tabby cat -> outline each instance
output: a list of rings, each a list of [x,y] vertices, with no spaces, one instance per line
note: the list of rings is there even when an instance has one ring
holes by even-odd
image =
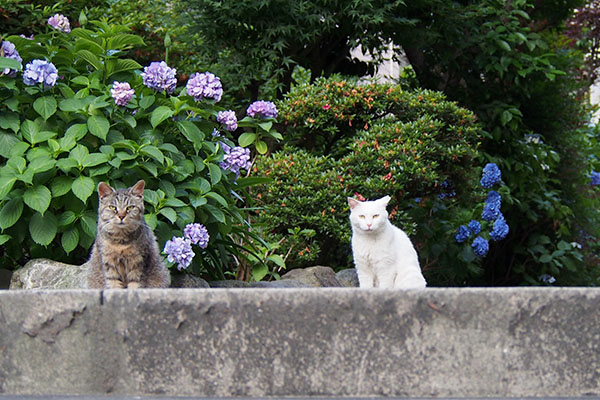
[[[102,181],[98,186],[99,202],[97,232],[97,236],[92,249],[89,264],[88,284],[90,288],[164,288],[169,286],[170,278],[159,251],[155,236],[145,221],[143,195],[145,182],[141,180],[129,189],[114,189]]]

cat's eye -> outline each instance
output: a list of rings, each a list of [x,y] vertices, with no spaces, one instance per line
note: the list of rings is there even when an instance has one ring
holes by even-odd
[[[360,215],[359,218],[361,219],[365,219],[366,218],[365,215]]]
[[[380,215],[379,214],[375,214],[374,216],[373,214],[373,219],[375,219],[379,217]]]
[[[110,210],[116,213],[117,211],[117,210],[116,206],[112,206],[112,205],[108,207],[109,209]]]
[[[128,213],[132,211],[135,207],[136,206],[129,206],[126,208],[126,212]]]

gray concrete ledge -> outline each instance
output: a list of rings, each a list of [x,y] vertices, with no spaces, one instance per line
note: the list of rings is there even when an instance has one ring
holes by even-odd
[[[431,289],[411,291],[398,291],[329,288],[323,289],[186,289],[110,291],[79,290],[29,291],[0,291],[0,395],[84,395],[224,397],[587,397],[600,396],[600,289],[570,288]]]

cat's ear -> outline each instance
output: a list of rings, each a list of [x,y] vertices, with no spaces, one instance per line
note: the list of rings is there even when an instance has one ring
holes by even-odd
[[[143,193],[145,185],[145,181],[143,180],[139,180],[132,188],[131,186],[130,193],[143,199]]]
[[[384,204],[386,206],[387,206],[389,202],[391,199],[392,198],[388,195],[387,195],[377,201],[380,202]]]
[[[110,195],[114,193],[114,189],[104,182],[100,182],[98,186],[98,191],[100,199],[102,199],[109,195]]]
[[[348,198],[348,203],[351,209],[354,209],[357,205],[361,204],[359,203],[361,202],[353,198],[349,197]]]

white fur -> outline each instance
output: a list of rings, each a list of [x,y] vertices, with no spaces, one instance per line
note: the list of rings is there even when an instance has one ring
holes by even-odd
[[[359,201],[353,198],[347,198],[351,209],[350,218],[353,233],[352,238],[352,246],[354,261],[358,276],[360,288],[423,288],[427,285],[420,268],[417,253],[405,232],[390,223],[386,208],[390,199],[389,195],[378,200],[372,201]]]

